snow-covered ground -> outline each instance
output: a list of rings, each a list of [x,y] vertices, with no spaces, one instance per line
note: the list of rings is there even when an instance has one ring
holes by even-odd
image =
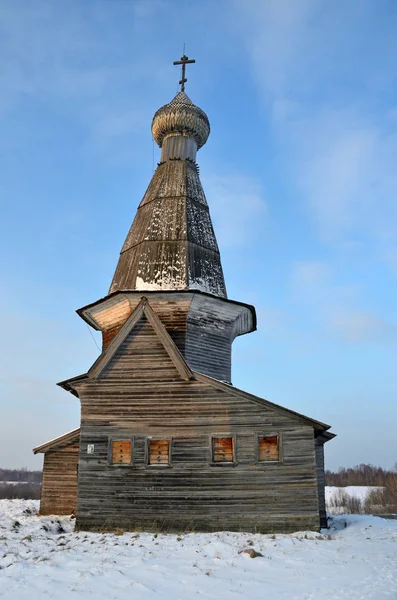
[[[378,492],[384,488],[373,486],[347,486],[343,487],[329,486],[325,486],[325,496],[327,512],[333,515],[342,514],[346,512],[362,513],[367,512],[371,512],[374,510],[373,506],[370,510],[366,509],[366,502],[372,492]]]
[[[322,533],[302,532],[289,535],[267,535],[223,532],[211,534],[196,533],[176,535],[141,533],[110,534],[73,532],[74,521],[68,518],[36,517],[38,501],[0,500],[0,597],[9,600],[65,599],[126,600],[189,600],[193,598],[239,600],[247,599],[330,600],[374,600],[397,599],[397,522],[370,516],[335,517],[331,530]],[[241,550],[251,548],[261,553],[263,557],[251,558]]]
[[[350,486],[342,487],[330,486],[326,486],[325,491],[326,503],[328,504],[332,499],[336,499],[340,494],[345,494],[353,498],[360,500],[361,502],[365,502],[371,492],[376,491],[383,489],[376,486]]]

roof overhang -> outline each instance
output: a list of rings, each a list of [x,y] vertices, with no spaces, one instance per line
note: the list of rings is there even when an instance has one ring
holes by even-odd
[[[235,335],[256,331],[257,325],[256,312],[254,306],[236,301],[227,299],[199,290],[176,291],[172,290],[156,291],[136,291],[126,290],[113,292],[107,296],[77,310],[77,314],[88,324],[98,331],[106,329],[106,315],[111,311],[117,310],[121,322],[127,319],[137,304],[137,300],[146,297],[149,301],[165,299],[172,301],[178,301],[190,299],[193,307],[196,303],[206,304],[214,311],[218,310],[220,314],[224,314],[226,306],[231,318],[241,323]]]
[[[335,438],[336,436],[337,435],[333,433],[328,431],[322,431],[324,432],[319,432],[317,436],[316,434],[316,440],[317,438],[320,442],[325,443]]]
[[[69,392],[78,397],[78,395],[73,385],[73,384],[86,379],[88,378],[88,374],[82,374],[57,383],[57,385]]]
[[[318,421],[307,416],[269,401],[265,399],[239,389],[228,383],[218,380],[206,375],[193,371],[194,374],[197,380],[206,382],[221,390],[226,391],[232,394],[255,402],[260,405],[269,407],[282,412],[298,419],[313,427],[316,437],[319,435],[323,435],[328,438],[324,441],[327,441],[337,435],[327,431],[331,426],[325,423]]]
[[[223,391],[233,395],[282,412],[314,428],[314,436],[324,442],[334,438],[335,434],[329,432],[330,425],[316,420],[239,389],[232,385],[195,371],[191,370],[162,323],[150,306],[147,295],[143,296],[142,292],[116,292],[101,300],[80,310],[82,318],[88,322],[91,318],[88,311],[109,302],[113,303],[117,298],[128,302],[128,294],[134,294],[135,299],[138,293],[140,301],[132,313],[128,316],[124,325],[116,335],[106,350],[103,351],[88,373],[58,383],[59,386],[77,396],[76,388],[80,382],[89,379],[95,379],[114,354],[119,346],[139,319],[145,314],[172,359],[176,361],[176,366],[182,377],[187,380],[192,379],[205,382]],[[247,310],[254,307],[231,301],[227,301],[201,292],[199,298],[205,297],[203,301],[223,305],[224,301],[233,306],[237,306],[236,319],[240,316],[239,312],[240,306]],[[196,292],[165,292],[174,298],[180,296],[186,299],[186,294],[196,295]],[[151,298],[156,297],[164,298],[164,292],[154,292]],[[237,331],[236,335],[243,333]]]
[[[79,439],[80,433],[80,427],[65,434],[34,448],[33,449],[33,454],[42,453],[46,453],[47,451],[57,449],[66,446]]]

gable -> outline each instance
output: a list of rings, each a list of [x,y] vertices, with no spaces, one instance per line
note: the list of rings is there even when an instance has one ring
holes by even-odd
[[[187,413],[196,412],[196,418],[201,421],[211,419],[217,404],[222,418],[234,415],[238,422],[245,413],[248,418],[255,415],[254,420],[264,418],[269,414],[273,420],[311,426],[317,434],[327,431],[330,426],[238,389],[233,386],[191,370],[157,315],[144,296],[119,332],[90,369],[86,377],[81,376],[71,385],[72,380],[61,383],[62,387],[71,390],[80,388],[79,381],[87,388],[97,380],[111,380],[113,385],[118,384],[111,393],[114,399],[123,387],[122,394],[123,400],[135,405],[135,396],[139,397],[140,406],[138,412],[145,411],[144,395],[152,407],[158,398],[160,389],[147,389],[144,393],[139,384],[137,388],[131,385],[155,381],[161,384],[161,396],[166,396],[170,409],[170,416],[175,414],[175,410],[183,412],[182,404],[177,400],[186,398],[186,391],[180,392],[180,383],[188,383],[189,387]]]
[[[130,379],[137,380],[173,380],[181,377],[177,369],[146,316],[143,314],[139,321],[120,344],[108,363],[98,376],[99,379],[118,379],[123,378],[124,382]]]
[[[186,380],[193,379],[193,374],[175,344],[157,315],[150,306],[148,301],[144,296],[127,321],[100,356],[88,372],[88,377],[94,379],[107,376],[114,369],[119,376],[128,377],[128,371],[142,372],[143,377],[153,378],[154,375],[170,377],[170,368],[174,375],[175,368],[180,376]]]

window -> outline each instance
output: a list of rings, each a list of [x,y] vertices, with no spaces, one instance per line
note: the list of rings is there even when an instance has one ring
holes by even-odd
[[[111,443],[111,464],[120,465],[130,465],[132,461],[132,445],[131,440],[112,440]]]
[[[258,436],[258,461],[279,461],[279,436],[275,435],[271,436]]]
[[[234,436],[228,437],[212,437],[212,462],[217,463],[234,463]]]
[[[148,465],[164,465],[168,466],[170,463],[170,440],[164,439],[148,439]]]

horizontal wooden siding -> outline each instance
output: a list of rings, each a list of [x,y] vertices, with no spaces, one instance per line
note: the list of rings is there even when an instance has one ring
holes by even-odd
[[[78,440],[59,450],[52,450],[47,452],[44,457],[43,473],[40,508],[40,514],[45,515],[53,514],[56,515],[69,515],[76,512],[77,486],[77,470],[79,446]]]

